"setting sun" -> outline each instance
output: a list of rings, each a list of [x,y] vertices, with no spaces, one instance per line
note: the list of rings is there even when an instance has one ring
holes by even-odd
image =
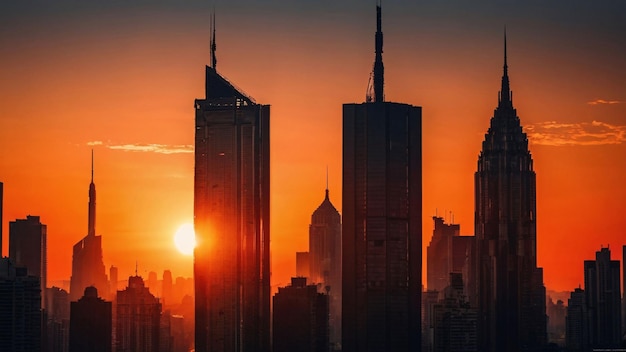
[[[185,223],[179,227],[174,236],[174,240],[176,247],[182,254],[187,255],[192,255],[196,244],[194,229],[193,224]]]

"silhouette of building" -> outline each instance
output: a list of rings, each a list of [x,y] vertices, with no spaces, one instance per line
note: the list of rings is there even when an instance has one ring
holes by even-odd
[[[310,257],[309,252],[296,252],[296,276],[299,277],[310,277]]]
[[[69,348],[70,308],[69,293],[61,288],[56,287],[46,288],[46,299],[47,301],[45,305],[47,310],[47,352],[67,352]]]
[[[109,270],[109,280],[110,296],[114,298],[117,294],[118,284],[118,268],[112,265]]]
[[[601,250],[596,252],[596,260],[584,260],[585,300],[587,308],[589,339],[590,348],[616,348],[620,346],[622,340],[621,331],[621,319],[620,274],[620,264],[619,260],[610,260],[610,248],[601,248]]]
[[[23,352],[40,351],[42,345],[41,341],[42,335],[42,321],[40,277],[28,274],[27,268],[14,266],[10,258],[0,258],[0,351]]]
[[[102,237],[96,234],[96,190],[94,182],[93,155],[92,150],[92,158],[91,181],[89,187],[88,220],[88,230],[87,235],[73,246],[72,267],[72,273],[70,281],[70,300],[75,301],[79,299],[84,292],[85,288],[89,286],[93,286],[97,288],[99,292],[106,294],[109,290],[102,253]]]
[[[128,286],[125,290],[117,292],[116,311],[116,352],[150,352],[159,351],[160,331],[160,318],[162,307],[157,298],[149,292],[148,288],[144,286],[144,280],[139,276],[129,276]]]
[[[498,106],[495,110],[478,159],[478,169],[475,174],[476,280],[476,296],[479,312],[479,351],[533,351],[541,349],[546,343],[547,336],[546,329],[545,291],[542,268],[536,267],[536,179],[531,154],[528,148],[528,141],[512,103],[512,95],[509,85],[505,34],[504,43],[504,70]]]
[[[461,273],[465,278],[469,277],[470,263],[469,256],[475,240],[474,236],[460,236],[460,224],[446,224],[443,217],[433,216],[434,226],[433,235],[427,249],[427,286],[428,290],[435,290],[441,292],[450,285],[449,278],[451,273]]]
[[[169,305],[173,304],[173,285],[172,274],[170,270],[164,270],[163,274],[162,283],[162,290],[161,297],[164,305]]]
[[[316,285],[307,285],[307,279],[303,277],[291,278],[291,285],[279,288],[277,293],[273,298],[273,352],[307,351],[324,352],[329,352],[329,298],[326,294],[318,293]]]
[[[471,308],[467,297],[464,292],[464,285],[461,273],[450,273],[448,282],[451,282],[444,290],[443,297],[433,309],[433,351],[442,352],[478,351],[477,340],[477,309]]]
[[[94,352],[108,352],[112,351],[112,302],[106,301],[98,296],[97,288],[93,286],[89,286],[84,289],[84,295],[77,301],[70,302],[70,335],[69,352],[76,352],[91,351]]]
[[[342,347],[344,351],[414,351],[420,349],[421,319],[422,228],[421,107],[384,101],[383,89],[384,79],[382,58],[383,36],[381,29],[381,7],[377,6],[376,54],[373,72],[373,86],[368,91],[365,104],[343,104],[343,162],[342,293]]]
[[[623,274],[622,281],[623,286],[622,291],[622,333],[625,337],[626,339],[626,246],[625,244],[622,248],[623,253],[622,254],[622,276]]]
[[[422,321],[422,339],[421,343],[423,352],[433,352],[434,326],[433,322],[434,318],[434,311],[435,307],[438,303],[439,291],[429,290],[422,293],[421,309]]]
[[[311,282],[317,284],[319,289],[326,290],[329,288],[328,292],[330,316],[330,339],[333,344],[341,344],[341,216],[329,199],[329,191],[327,186],[324,200],[312,214],[309,230],[309,250],[310,278]]]
[[[568,351],[586,351],[589,342],[588,337],[587,320],[588,320],[586,308],[585,293],[581,288],[577,288],[569,295],[566,318],[566,332],[565,336],[566,342],[566,347]]]
[[[4,257],[3,256],[3,182],[0,182],[0,258]]]
[[[562,300],[558,299],[556,303],[553,301],[552,297],[549,297],[547,303],[546,311],[548,318],[548,327],[547,325],[548,341],[550,343],[554,343],[560,346],[564,346],[565,342],[565,329],[566,306],[564,305]]]
[[[213,28],[211,56],[212,65],[206,67],[206,99],[195,99],[195,169],[194,192],[194,223],[197,241],[195,250],[194,269],[196,316],[195,351],[268,351],[270,347],[270,337],[269,184],[269,123],[270,111],[268,105],[259,105],[251,98],[235,87],[216,71],[215,42],[215,28]]]
[[[9,223],[9,258],[16,267],[26,267],[29,276],[35,276],[39,278],[40,282],[40,288],[41,308],[45,308],[46,299],[45,294],[46,290],[47,278],[47,225],[40,223],[40,217],[28,215],[26,219],[18,219]]]

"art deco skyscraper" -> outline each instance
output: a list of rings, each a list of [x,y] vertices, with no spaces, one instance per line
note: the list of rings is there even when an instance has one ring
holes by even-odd
[[[89,187],[88,226],[88,231],[87,235],[73,246],[72,269],[72,273],[70,281],[70,301],[77,301],[83,294],[86,287],[93,286],[97,288],[98,292],[105,293],[109,292],[108,282],[103,261],[102,248],[101,244],[102,240],[101,236],[96,235],[95,225],[96,223],[96,190],[94,182],[93,155],[92,150],[92,160],[91,181]]]
[[[206,67],[206,98],[195,100],[195,152],[194,223],[197,242],[194,255],[195,305],[195,349],[200,352],[215,351],[269,351],[270,345],[269,176],[269,106],[259,104],[236,88],[215,70],[215,32],[214,27],[211,49],[212,65]]]
[[[513,106],[509,84],[505,35],[504,46],[504,69],[498,106],[495,110],[478,159],[478,167],[475,178],[476,287],[474,299],[479,309],[479,351],[535,351],[546,343],[545,291],[542,269],[537,267],[536,252],[536,184],[532,158],[528,148],[528,140]]]
[[[363,104],[343,104],[343,175],[342,276],[343,280],[342,347],[344,351],[420,351],[421,317],[422,225],[421,107],[384,101],[382,52],[383,36],[381,29],[381,7],[377,6],[376,56],[373,72],[373,86]]]
[[[309,252],[310,278],[313,284],[321,285],[323,292],[328,288],[330,316],[330,338],[332,343],[341,343],[341,222],[341,216],[330,200],[328,187],[326,188],[324,200],[312,214],[309,230]]]

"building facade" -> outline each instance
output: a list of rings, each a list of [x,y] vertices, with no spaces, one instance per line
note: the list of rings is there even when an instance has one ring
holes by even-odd
[[[40,217],[28,215],[26,219],[18,219],[9,223],[9,258],[15,267],[24,267],[28,270],[28,275],[38,277],[40,281],[40,287],[41,307],[45,309],[46,297],[45,295],[47,283],[47,225],[40,223]]]
[[[576,288],[569,296],[566,317],[565,321],[566,329],[565,337],[567,350],[575,352],[578,351],[586,351],[588,346],[587,315],[585,297],[585,292],[580,288]]]
[[[160,318],[162,307],[158,299],[150,293],[142,278],[138,276],[129,277],[128,286],[125,290],[117,291],[116,310],[116,326],[115,335],[117,352],[150,352],[159,351],[160,331]]]
[[[84,289],[84,294],[78,301],[70,302],[70,319],[69,352],[76,352],[91,351],[96,352],[108,352],[112,351],[112,302],[106,301],[98,296],[97,288],[93,286],[89,286]]]
[[[537,267],[536,252],[536,178],[527,137],[523,130],[513,104],[509,84],[505,36],[504,45],[504,71],[498,106],[495,110],[478,159],[478,169],[475,175],[475,210],[476,264],[475,271],[476,291],[473,297],[479,312],[479,351],[537,351],[546,344],[545,290],[542,269]]]
[[[420,311],[422,259],[421,107],[384,101],[383,84],[381,9],[377,6],[376,57],[374,65],[372,95],[366,96],[366,103],[343,105],[343,157],[342,290],[342,351],[420,351],[421,317]]]
[[[316,285],[307,285],[307,279],[302,277],[292,278],[290,286],[280,287],[277,294],[273,298],[273,352],[305,351],[312,352],[329,352],[329,296],[323,293],[319,293]]]
[[[88,220],[88,228],[87,235],[79,241],[73,246],[72,267],[72,273],[70,281],[70,301],[77,301],[83,294],[86,287],[93,286],[97,288],[98,292],[106,295],[109,292],[108,281],[105,268],[103,261],[102,243],[102,237],[96,234],[96,190],[93,178],[93,151],[92,154],[92,166],[91,181],[89,187]]]
[[[621,308],[620,285],[620,260],[611,260],[609,248],[601,248],[601,250],[596,252],[596,260],[585,260],[584,265],[585,295],[585,301],[587,309],[589,341],[590,347],[599,349],[620,347],[622,342],[621,329]]]
[[[214,45],[212,45],[212,66],[206,66],[206,97],[195,101],[195,169],[194,192],[194,224],[197,242],[194,255],[195,303],[195,349],[200,352],[213,351],[270,351],[270,270],[269,249],[270,245],[269,224],[269,120],[270,114],[269,105],[259,105],[235,87],[216,71]]]
[[[25,267],[16,267],[9,258],[0,258],[0,351],[25,352],[40,351],[42,347],[42,320],[40,278],[29,274]]]

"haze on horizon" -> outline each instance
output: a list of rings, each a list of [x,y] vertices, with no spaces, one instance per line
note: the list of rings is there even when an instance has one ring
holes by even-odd
[[[89,4],[73,1],[37,2],[0,4],[0,94],[0,181],[4,182],[4,249],[8,242],[8,221],[37,214],[48,227],[49,281],[70,278],[72,244],[86,234],[91,148],[96,154],[95,182],[98,188],[98,234],[103,236],[104,265],[120,267],[120,280],[134,272],[136,260],[146,272],[170,269],[177,276],[192,276],[192,259],[177,252],[172,237],[181,224],[193,221],[193,100],[203,96],[204,65],[209,63],[209,13],[214,5],[209,2],[142,1]],[[502,28],[507,26],[509,73],[515,106],[528,137],[537,175],[538,259],[548,289],[571,290],[582,283],[583,259],[591,259],[600,247],[623,245],[626,225],[626,164],[626,69],[626,2],[615,0],[596,3],[581,1],[468,3],[460,0],[420,3],[397,0],[383,2],[384,55],[386,100],[423,106],[424,248],[432,236],[432,214],[452,211],[462,234],[474,234],[474,176],[478,154],[497,100],[502,68]],[[373,60],[374,3],[285,1],[216,1],[218,71],[262,104],[271,104],[271,197],[272,285],[284,285],[295,272],[295,252],[307,250],[310,215],[324,198],[325,171],[328,164],[330,199],[341,212],[341,105],[363,101]]]

